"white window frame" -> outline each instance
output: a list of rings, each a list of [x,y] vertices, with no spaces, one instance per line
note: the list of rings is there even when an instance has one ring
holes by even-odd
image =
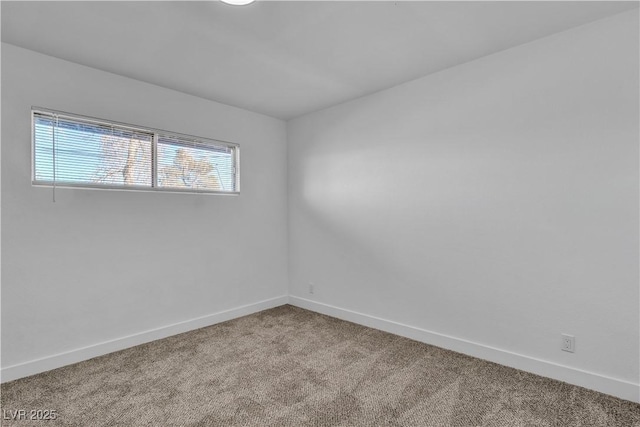
[[[168,192],[231,195],[240,195],[240,145],[231,142],[179,133],[148,127],[142,127],[120,122],[103,119],[39,107],[32,107],[31,112],[31,178],[33,186],[39,186],[61,188],[99,189],[108,190],[135,191]],[[35,118],[37,113],[72,120],[76,120],[91,124],[113,126],[133,131],[152,134],[151,159],[151,186],[102,184],[96,183],[80,183],[56,182],[55,178],[51,180],[37,180],[35,167],[36,163]],[[164,137],[189,140],[204,147],[208,146],[223,147],[231,149],[233,154],[234,191],[227,191],[171,187],[158,187],[157,152],[157,145],[159,137]]]

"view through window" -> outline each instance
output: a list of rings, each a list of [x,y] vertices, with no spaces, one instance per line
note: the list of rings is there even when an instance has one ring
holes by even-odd
[[[33,110],[33,184],[131,189],[148,189],[182,191],[238,193],[238,145],[184,135],[135,127],[118,123],[54,112]]]

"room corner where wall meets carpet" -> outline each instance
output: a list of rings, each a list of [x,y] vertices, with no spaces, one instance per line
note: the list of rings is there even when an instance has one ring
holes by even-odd
[[[289,305],[279,307],[149,343],[2,385],[1,404],[6,411],[48,408],[57,412],[57,421],[65,425],[231,425],[296,426],[363,425],[432,426],[558,425],[567,426],[640,426],[640,405],[589,390],[506,367]],[[5,421],[4,425],[36,425],[28,421]]]

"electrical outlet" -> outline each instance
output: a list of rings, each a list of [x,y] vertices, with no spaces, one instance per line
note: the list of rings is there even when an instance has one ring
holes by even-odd
[[[574,351],[575,353],[575,337],[571,335],[565,334],[561,334],[562,339],[561,344],[561,350],[573,353]]]
[[[314,284],[311,282],[309,282],[309,292],[310,294],[314,294]]]

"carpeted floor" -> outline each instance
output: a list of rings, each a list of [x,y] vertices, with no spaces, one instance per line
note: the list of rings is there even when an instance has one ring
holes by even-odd
[[[3,420],[2,425],[138,426],[466,426],[640,426],[640,405],[406,339],[290,306],[283,306],[231,321],[154,342],[2,385],[1,400],[4,416],[14,410],[48,409],[57,411],[57,420],[40,422]]]

